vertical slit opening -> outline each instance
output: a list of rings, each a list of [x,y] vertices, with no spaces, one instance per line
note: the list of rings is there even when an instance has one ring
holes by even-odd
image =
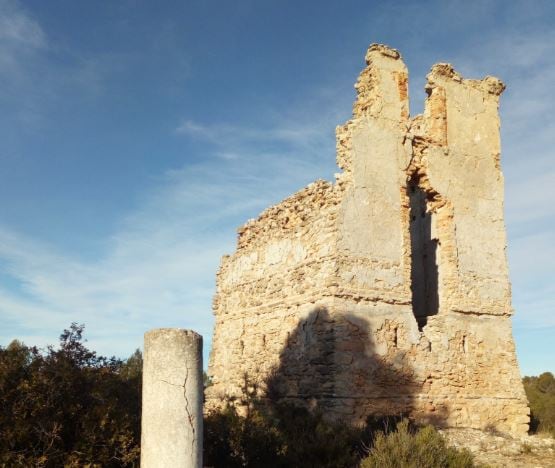
[[[437,314],[439,309],[438,276],[437,254],[438,240],[432,237],[432,219],[433,213],[429,208],[429,197],[423,188],[419,186],[417,177],[413,177],[408,184],[408,192],[410,203],[410,221],[409,225],[411,246],[411,277],[412,309],[420,330],[427,324],[428,317]]]

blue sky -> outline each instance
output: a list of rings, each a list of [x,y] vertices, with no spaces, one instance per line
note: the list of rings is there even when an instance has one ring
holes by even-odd
[[[192,328],[203,334],[208,350],[212,325],[211,300],[220,256],[233,252],[237,227],[266,207],[318,178],[332,180],[336,169],[334,128],[350,117],[356,77],[362,68],[365,50],[371,42],[383,42],[399,49],[409,67],[412,116],[422,111],[425,75],[433,63],[449,61],[466,77],[500,76],[508,87],[502,98],[502,161],[506,185],[506,217],[515,311],[514,330],[519,360],[524,375],[555,369],[555,149],[555,27],[555,3],[548,1],[340,1],[148,1],[0,0],[0,345],[19,337],[29,344],[51,344],[72,321],[85,322],[90,346],[102,353],[125,357],[142,344],[143,331],[160,325]]]

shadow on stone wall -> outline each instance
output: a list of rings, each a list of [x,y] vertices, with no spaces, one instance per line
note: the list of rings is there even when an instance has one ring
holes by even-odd
[[[324,307],[316,309],[291,332],[280,355],[280,362],[266,382],[267,394],[269,402],[284,402],[318,411],[330,419],[343,421],[361,426],[373,419],[385,416],[406,416],[442,426],[446,415],[436,411],[426,412],[426,402],[420,402],[416,400],[422,390],[423,382],[416,379],[412,365],[414,358],[401,341],[407,338],[402,323],[386,319],[376,334],[372,332],[367,321],[352,314],[331,313]]]
[[[224,398],[222,407],[209,411],[205,418],[204,432],[205,444],[205,463],[213,467],[254,466],[280,467],[297,466],[335,468],[358,466],[360,459],[366,455],[377,432],[395,430],[398,422],[404,417],[412,418],[422,384],[415,381],[411,362],[410,347],[406,346],[406,333],[401,324],[393,320],[384,320],[379,330],[370,330],[367,321],[352,314],[331,313],[325,308],[316,308],[291,331],[280,354],[279,363],[264,382],[257,381],[255,376],[243,375],[242,397]],[[428,422],[439,424],[442,418],[436,414],[436,419],[428,418]]]

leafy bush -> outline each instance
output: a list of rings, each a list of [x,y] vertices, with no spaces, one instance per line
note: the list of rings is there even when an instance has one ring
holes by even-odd
[[[257,402],[248,409],[245,417],[239,416],[233,405],[228,405],[224,410],[211,412],[205,420],[204,453],[206,465],[216,467],[341,467],[382,468],[470,468],[475,466],[470,452],[449,447],[437,430],[430,426],[419,428],[410,426],[408,420],[391,417],[375,419],[363,429],[356,429],[343,424],[326,421],[321,413],[312,413],[304,409],[282,404],[270,406]]]
[[[311,412],[304,408],[285,403],[279,403],[270,399],[261,399],[257,397],[257,385],[244,376],[243,397],[236,401],[229,400],[223,410],[216,410],[209,413],[204,419],[204,465],[215,467],[290,467],[294,466],[311,467],[332,467],[336,468],[357,466],[364,451],[364,443],[371,439],[362,429],[357,429],[342,423],[328,421],[323,413],[317,411]],[[241,416],[236,408],[241,408]]]
[[[82,340],[83,325],[72,324],[60,337],[59,350],[49,346],[44,352],[15,341],[5,348],[0,347],[0,466],[138,466],[139,454],[140,401],[142,357],[138,351],[126,362],[116,359],[99,356],[85,347]]]
[[[340,467],[419,468],[469,468],[474,466],[472,455],[467,451],[461,451],[448,447],[440,434],[431,425],[420,429],[410,425],[407,419],[401,416],[369,417],[364,428],[355,428],[346,424],[328,421],[322,412],[313,411],[268,399],[261,400],[256,397],[257,389],[245,376],[242,398],[237,401],[229,401],[223,410],[213,411],[204,419],[204,460],[206,465],[214,467]],[[241,408],[244,415],[240,416],[236,408]]]
[[[530,428],[531,432],[546,432],[555,437],[555,379],[552,373],[546,372],[536,377],[523,377],[524,388],[529,401],[531,412],[531,419]]]
[[[310,413],[306,409],[284,404],[268,405],[257,403],[248,408],[246,416],[240,416],[234,406],[230,404],[223,411],[214,411],[207,415],[204,424],[204,456],[206,465],[216,467],[290,467],[294,466],[339,468],[357,466],[362,448],[362,431],[340,423],[327,422],[321,413]]]
[[[204,463],[209,466],[218,467],[270,466],[274,459],[279,460],[281,453],[281,445],[278,432],[271,426],[270,422],[263,417],[257,412],[252,412],[246,417],[241,417],[231,405],[223,410],[212,412],[205,417],[204,424]]]
[[[398,425],[396,430],[388,433],[379,432],[374,440],[373,446],[368,455],[361,463],[361,468],[469,468],[474,466],[472,455],[468,451],[447,447],[445,440],[433,427],[428,426],[418,429],[412,429],[406,419]]]

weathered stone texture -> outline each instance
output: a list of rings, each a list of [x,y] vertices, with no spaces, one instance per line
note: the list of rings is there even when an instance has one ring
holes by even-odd
[[[193,331],[181,329],[164,328],[152,330],[146,333],[144,339],[144,351],[141,434],[141,468],[198,468],[202,467],[203,431],[203,416],[202,337]]]
[[[245,376],[257,383],[260,395],[323,408],[330,417],[340,417],[357,424],[373,413],[409,412],[416,418],[447,426],[481,428],[489,426],[505,432],[525,433],[528,422],[528,408],[518,370],[511,330],[511,305],[503,211],[503,180],[499,163],[500,154],[498,100],[505,86],[497,79],[465,80],[448,64],[435,65],[427,77],[425,114],[409,119],[408,73],[397,50],[374,44],[367,50],[366,65],[355,86],[357,93],[352,119],[337,129],[337,162],[342,171],[334,184],[317,181],[240,228],[237,252],[224,258],[218,276],[214,307],[216,322],[209,371],[214,383],[208,393],[208,406],[218,406],[223,399],[241,396]]]

